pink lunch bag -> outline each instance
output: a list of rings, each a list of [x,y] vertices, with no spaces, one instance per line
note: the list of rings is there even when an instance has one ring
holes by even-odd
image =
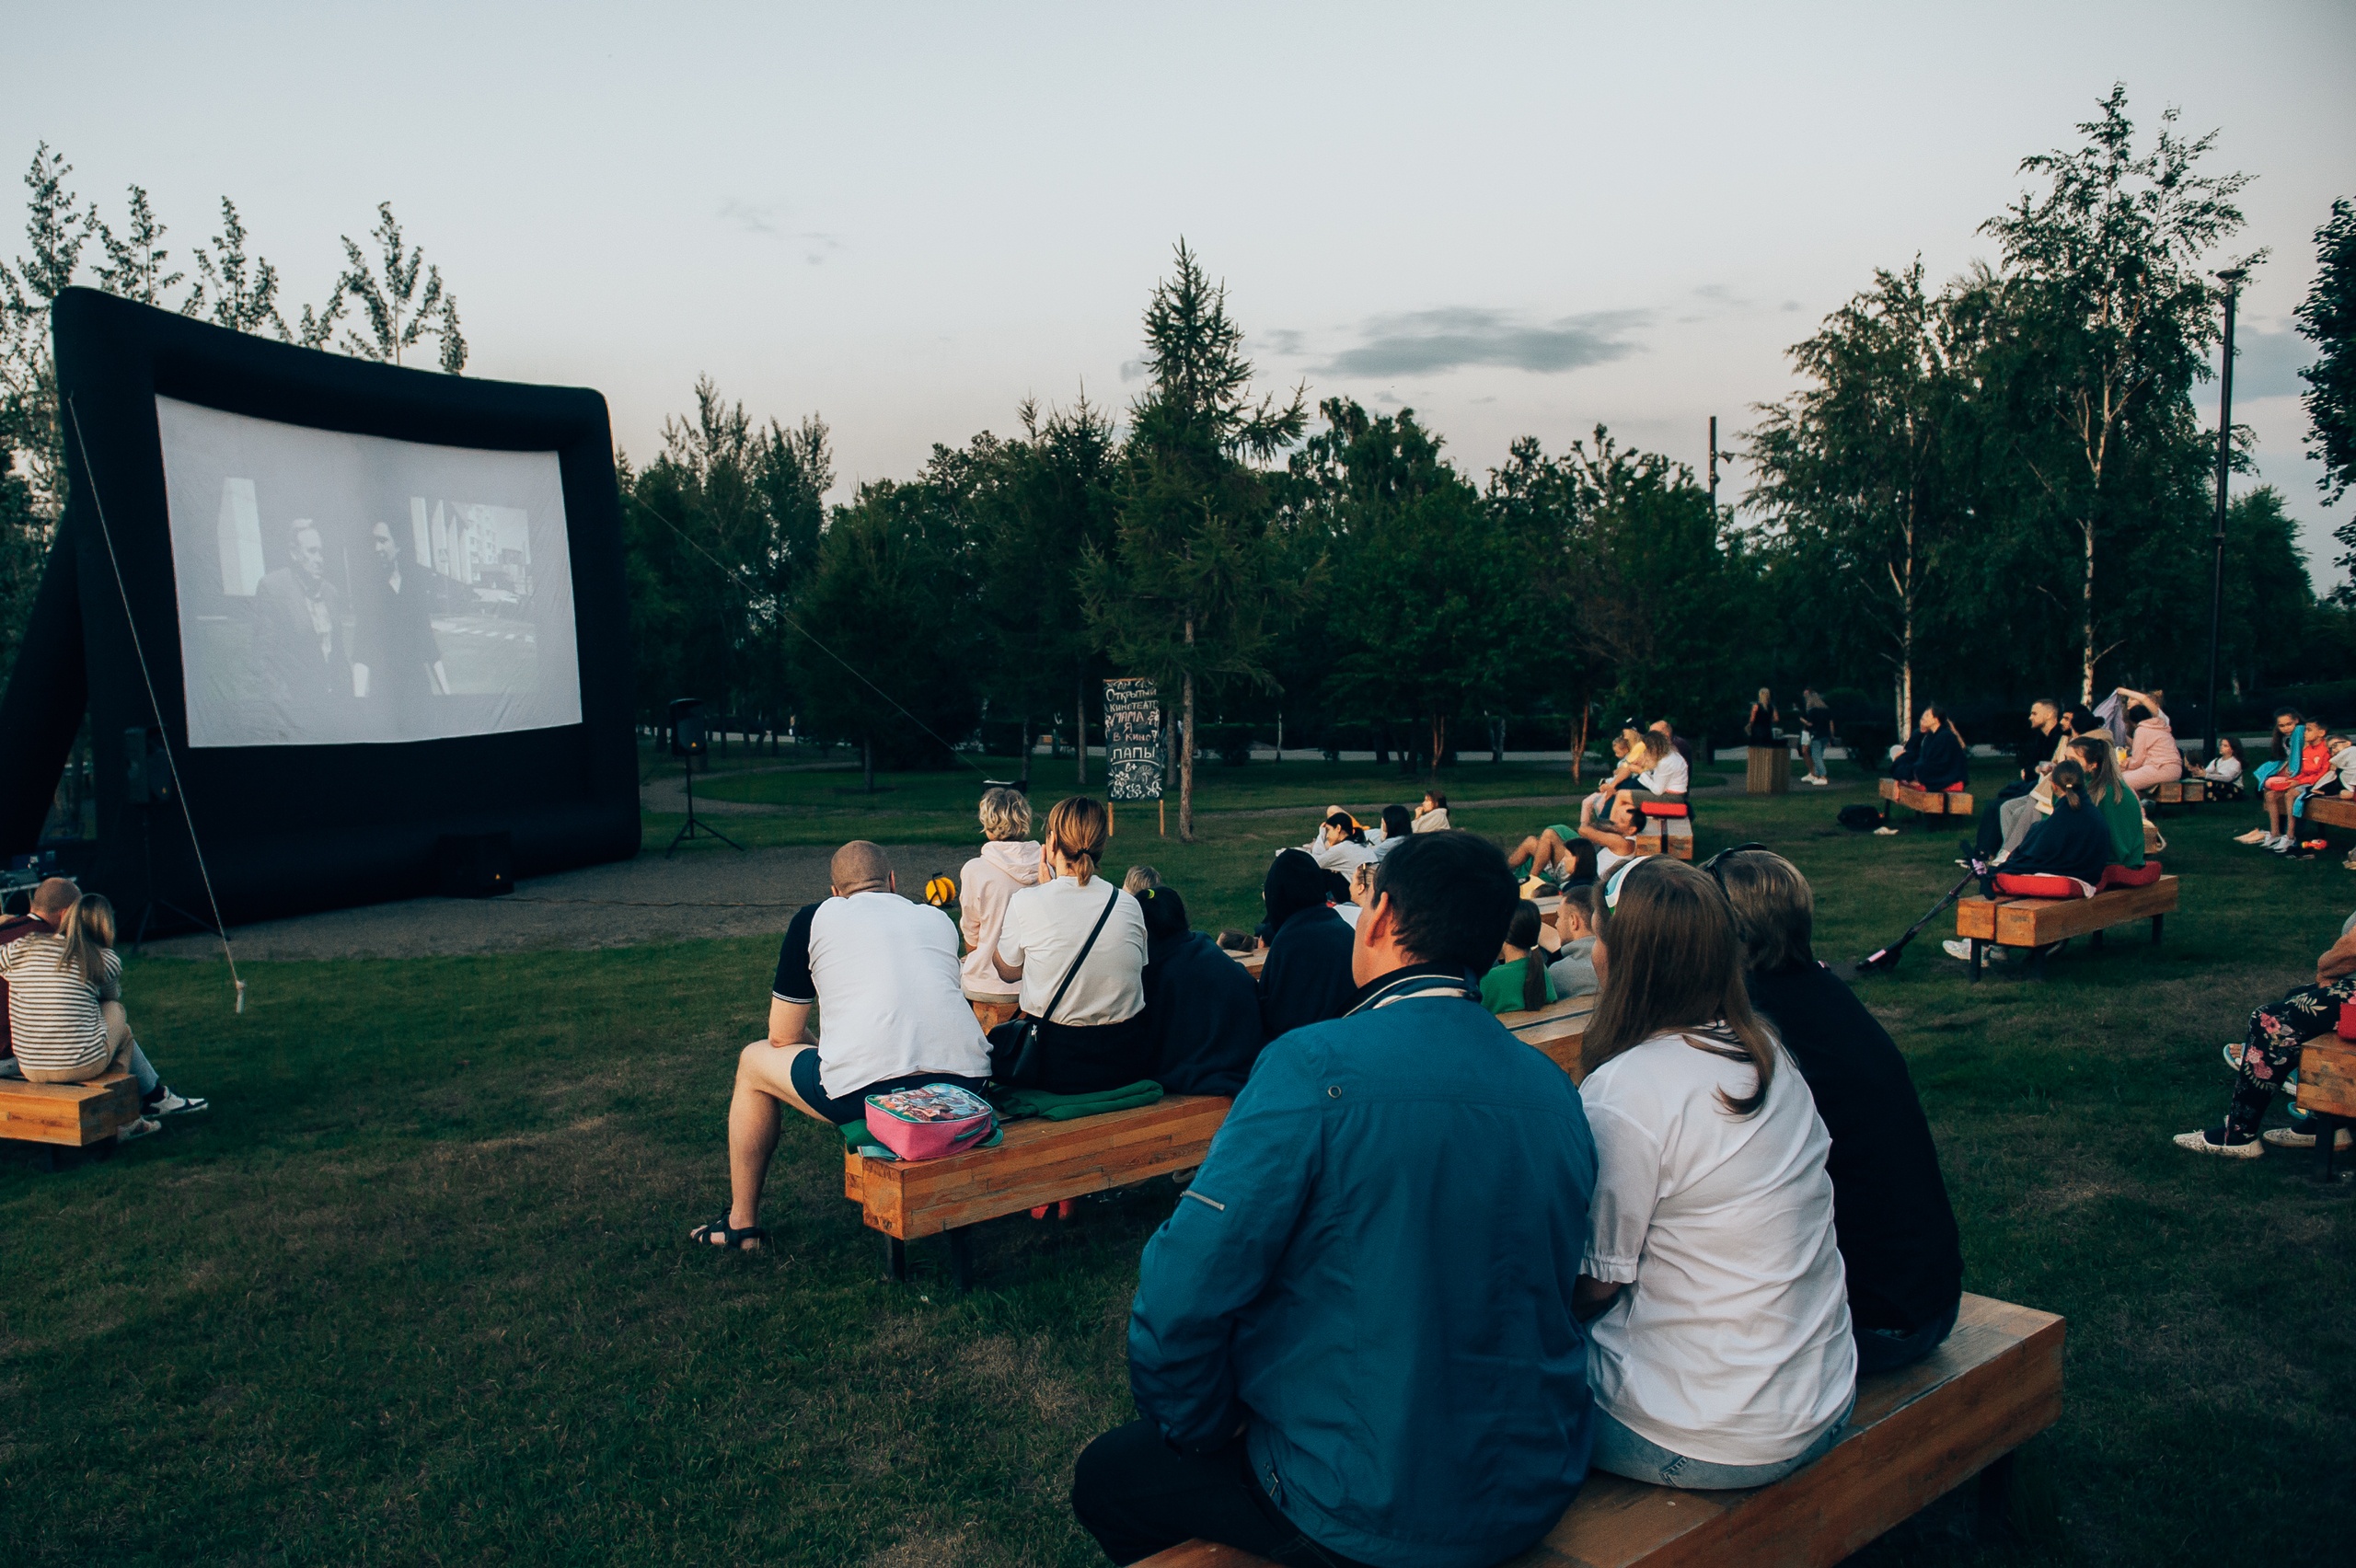
[[[939,1083],[866,1096],[866,1125],[871,1136],[906,1162],[940,1159],[972,1147],[987,1138],[995,1128],[995,1114],[989,1103],[972,1092],[952,1084]]]

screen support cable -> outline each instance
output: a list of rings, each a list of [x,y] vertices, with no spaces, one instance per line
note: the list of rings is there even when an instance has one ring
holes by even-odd
[[[215,935],[220,939],[234,985],[237,1013],[242,1014],[246,998],[246,983],[239,977],[231,944],[219,909],[156,692],[132,608],[120,563],[73,397],[69,394],[64,402],[83,463],[83,469],[124,611],[136,660],[139,664],[177,799],[179,803],[213,917]],[[146,889],[152,903],[154,889]]]

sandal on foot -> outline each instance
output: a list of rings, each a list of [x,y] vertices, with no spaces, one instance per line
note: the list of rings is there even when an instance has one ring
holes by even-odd
[[[2265,1146],[2258,1137],[2246,1134],[2238,1140],[2233,1140],[2225,1128],[2219,1127],[2204,1130],[2196,1130],[2176,1136],[2172,1140],[2177,1147],[2194,1152],[2229,1159],[2254,1159],[2263,1156]]]
[[[745,1251],[757,1250],[767,1239],[766,1229],[757,1226],[733,1228],[728,1225],[729,1214],[725,1211],[691,1231],[690,1239],[697,1243],[723,1250]]]

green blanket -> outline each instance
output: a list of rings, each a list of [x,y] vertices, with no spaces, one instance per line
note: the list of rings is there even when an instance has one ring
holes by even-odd
[[[1003,1115],[1011,1118],[1034,1116],[1060,1121],[1151,1105],[1163,1097],[1163,1090],[1157,1082],[1148,1079],[1113,1089],[1081,1094],[1057,1094],[1028,1089],[1008,1090],[996,1101]]]

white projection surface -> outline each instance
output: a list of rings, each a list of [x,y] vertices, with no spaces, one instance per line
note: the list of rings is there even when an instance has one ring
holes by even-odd
[[[575,621],[563,498],[557,454],[464,448],[318,430],[156,398],[179,620],[190,744],[205,747],[397,743],[565,726],[582,721]]]

